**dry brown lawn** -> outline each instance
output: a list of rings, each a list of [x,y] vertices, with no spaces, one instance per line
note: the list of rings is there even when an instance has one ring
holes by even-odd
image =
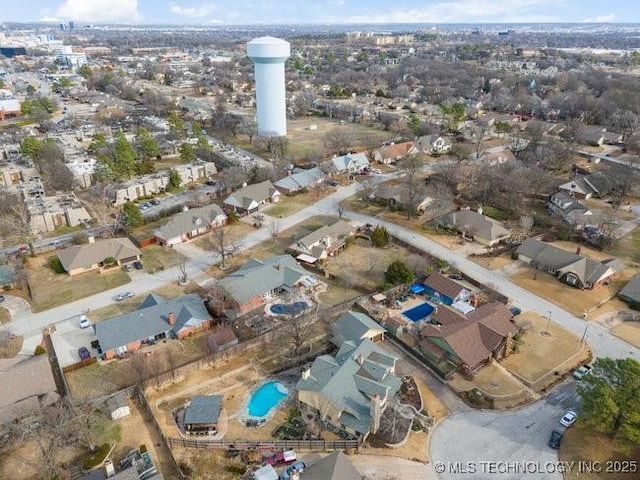
[[[325,305],[329,306],[333,306],[363,295],[363,292],[350,287],[337,285],[336,282],[324,278],[321,280],[327,284],[326,290],[318,295],[319,300]]]
[[[65,274],[57,274],[46,265],[50,255],[41,255],[29,260],[29,277],[33,296],[32,311],[38,312],[71,302],[100,292],[124,285],[131,281],[129,276],[117,266],[101,273],[94,271],[72,276]]]
[[[417,384],[421,394],[423,402],[423,409],[425,410],[437,421],[445,417],[449,413],[446,407],[440,400],[426,385],[423,381],[415,377],[413,377]]]
[[[314,189],[308,192],[298,194],[289,196],[287,195],[283,195],[280,201],[272,206],[265,209],[261,212],[273,218],[279,218],[286,217],[316,202],[334,192],[334,188],[328,186],[321,190]]]
[[[513,261],[508,254],[495,257],[491,257],[469,256],[468,258],[474,262],[489,270],[497,270],[502,268],[512,263]]]
[[[611,329],[611,332],[617,337],[636,347],[636,348],[640,348],[640,322],[623,322]]]
[[[0,346],[0,359],[12,358],[16,356],[20,351],[24,340],[22,336],[13,335],[8,343]]]
[[[539,271],[534,281],[534,270],[525,265],[510,277],[511,281],[539,296],[548,300],[580,317],[584,314],[585,310],[592,316],[592,311],[597,310],[593,315],[605,311],[607,302],[613,300],[618,292],[627,282],[634,273],[625,271],[623,275],[606,286],[601,286],[593,290],[580,290],[560,282],[556,277]]]
[[[591,354],[580,339],[557,324],[533,312],[525,312],[516,318],[516,323],[522,330],[520,340],[517,344],[517,351],[501,361],[502,365],[537,390],[545,387],[550,382],[554,380],[553,372],[557,371],[563,373],[571,370]],[[550,375],[549,382],[541,381],[542,377]],[[549,335],[544,334],[549,323]]]
[[[143,249],[141,261],[146,272],[152,274],[159,270],[167,269],[175,266],[179,264],[181,260],[187,258],[175,249],[162,247],[158,245],[151,245]]]
[[[492,362],[475,374],[472,381],[464,379],[459,373],[455,373],[449,382],[456,391],[468,391],[477,388],[490,395],[495,396],[500,396],[513,395],[523,390],[523,385],[512,376],[507,373]]]
[[[409,439],[404,445],[398,448],[373,448],[367,445],[361,446],[361,453],[367,455],[378,455],[405,458],[425,463],[429,462],[428,447],[428,435],[424,432],[411,432]]]
[[[6,308],[2,307],[0,307],[0,325],[4,324],[10,321],[11,320],[11,316],[9,312]]]
[[[607,466],[607,461],[635,462],[636,466],[640,465],[640,448],[638,448],[630,455],[624,452],[614,444],[609,436],[582,428],[579,423],[566,430],[559,453],[560,460],[566,462],[599,462],[604,470]],[[580,480],[630,480],[638,477],[637,469],[630,473],[620,473],[616,471],[606,472],[576,472],[575,468],[570,478],[578,478],[578,473]],[[568,474],[565,478],[569,478]]]

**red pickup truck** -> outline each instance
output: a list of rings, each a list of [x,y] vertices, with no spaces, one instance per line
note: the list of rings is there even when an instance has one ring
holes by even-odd
[[[273,466],[284,465],[288,465],[294,463],[297,459],[295,451],[291,450],[287,451],[279,452],[265,457],[265,461],[269,464]]]

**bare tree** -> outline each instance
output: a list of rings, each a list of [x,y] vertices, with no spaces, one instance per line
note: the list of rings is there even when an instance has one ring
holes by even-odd
[[[305,353],[304,349],[305,345],[309,345],[309,341],[312,331],[313,325],[321,316],[317,306],[313,312],[304,312],[287,318],[284,322],[282,341],[284,342],[286,351],[290,353],[287,355],[293,359],[299,359]]]
[[[31,219],[29,210],[26,204],[22,201],[16,201],[4,209],[4,213],[0,216],[0,234],[3,240],[9,244],[19,244],[23,243],[27,244],[30,250],[31,256],[35,256],[35,248],[34,243],[37,238],[37,236],[31,227]]]
[[[360,187],[363,194],[363,200],[368,204],[370,200],[374,197],[376,188],[377,186],[371,179],[367,179],[360,184]]]
[[[353,135],[348,129],[341,127],[335,128],[324,135],[323,140],[324,149],[327,154],[339,154],[348,150],[352,146],[354,139]]]
[[[280,226],[279,222],[275,219],[274,218],[271,222],[270,227],[270,233],[272,240],[272,241],[275,245],[280,234]]]
[[[345,210],[347,205],[345,200],[341,200],[335,199],[333,203],[334,208],[339,217],[339,219],[342,219]]]
[[[478,160],[482,154],[484,145],[485,139],[490,127],[485,124],[476,124],[472,129],[474,140],[475,138],[475,152],[474,150],[475,159]]]
[[[151,376],[151,370],[149,364],[147,355],[143,352],[137,351],[132,352],[132,353],[128,360],[132,375],[136,385],[142,389],[144,389],[146,382]]]
[[[408,156],[399,161],[399,171],[403,174],[400,180],[402,187],[402,202],[405,208],[408,220],[415,213],[418,206],[424,199],[425,193],[425,186],[424,181],[419,174],[423,166],[422,162],[415,156]]]
[[[241,244],[240,240],[228,235],[227,228],[222,227],[213,231],[211,235],[207,236],[204,243],[205,248],[215,251],[219,255],[221,260],[220,267],[225,269],[227,266],[227,259],[235,254],[240,250]]]
[[[184,257],[183,256],[178,264],[179,275],[178,276],[178,283],[182,285],[186,284],[188,280],[187,261],[188,260]]]

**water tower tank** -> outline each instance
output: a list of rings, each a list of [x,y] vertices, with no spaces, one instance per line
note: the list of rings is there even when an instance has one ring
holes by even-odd
[[[250,41],[247,45],[247,54],[254,64],[256,89],[258,136],[285,136],[287,132],[286,127],[286,104],[284,63],[290,55],[290,44],[283,40],[272,37],[262,37]]]

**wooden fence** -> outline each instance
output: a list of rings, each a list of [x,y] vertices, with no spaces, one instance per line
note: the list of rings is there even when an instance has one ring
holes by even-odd
[[[96,357],[91,357],[89,358],[81,361],[70,365],[68,365],[62,368],[63,373],[68,373],[90,365],[94,364],[98,361]]]
[[[165,439],[170,447],[178,447],[202,449],[226,449],[247,450],[251,449],[266,450],[289,450],[293,449],[301,451],[326,451],[352,449],[357,449],[360,444],[359,440],[253,440],[224,440],[196,439],[169,437]]]

